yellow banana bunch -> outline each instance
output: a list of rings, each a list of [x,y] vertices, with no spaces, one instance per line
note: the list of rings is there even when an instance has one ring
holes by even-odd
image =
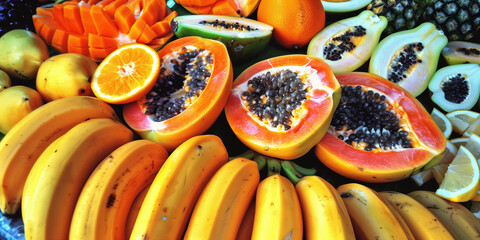
[[[160,239],[164,240],[171,239],[177,240],[182,237],[189,218],[199,195],[209,180],[218,169],[227,162],[228,158],[227,150],[220,138],[214,135],[199,135],[191,138],[183,143],[172,152],[156,176],[144,200],[137,217],[130,239]]]
[[[480,219],[476,218],[469,210],[459,203],[448,201],[436,195],[431,191],[418,190],[408,193],[408,195],[420,203],[433,213],[450,231],[454,235],[455,239],[462,240],[469,240],[480,239]]]
[[[126,143],[115,150],[99,164],[88,179],[79,196],[72,219],[70,230],[70,240],[78,239],[101,240],[125,240],[125,229],[127,217],[135,197],[148,185],[152,182],[155,176],[167,158],[168,154],[167,150],[162,146],[151,141],[142,139]]]
[[[407,195],[399,192],[388,191],[378,193],[398,211],[403,219],[404,219],[415,238],[419,240],[453,240],[455,239],[449,231],[436,216],[420,203]]]
[[[349,215],[345,205],[339,194],[331,184],[320,177],[316,176],[305,176],[296,185],[296,189],[302,210],[305,227],[305,230],[307,239],[332,239],[339,240],[344,239],[346,240],[355,239],[355,235]]]
[[[226,240],[234,240],[236,236],[244,215],[255,193],[260,178],[257,163],[251,160],[243,158],[236,158],[223,165],[213,176],[204,189],[198,199],[193,211],[185,234],[184,239],[199,240],[219,239]]]
[[[293,184],[286,178],[278,174],[273,174],[261,181],[257,189],[254,223],[252,235],[252,240],[279,240],[288,239],[295,240],[303,238],[303,227],[302,214],[299,200]]]
[[[78,197],[86,181],[97,165],[115,149],[133,139],[133,133],[126,127],[115,120],[103,118],[89,120],[81,123],[72,128],[57,141],[53,150],[44,151],[39,158],[29,174],[33,179],[27,179],[23,198],[27,204],[25,213],[22,213],[25,227],[25,238],[29,240],[53,240],[68,239],[71,220]]]
[[[21,201],[23,188],[28,175],[35,162],[42,152],[56,139],[65,133],[74,126],[86,120],[96,118],[109,118],[116,119],[115,111],[112,107],[96,98],[84,96],[79,96],[61,99],[47,103],[33,111],[16,124],[4,137],[0,143],[0,210],[5,214],[13,214],[17,211]]]
[[[394,211],[388,204],[376,191],[366,186],[355,183],[350,183],[339,186],[337,189],[344,202],[347,209],[353,225],[356,237],[359,239],[414,239],[412,234],[401,217],[398,212]]]
[[[235,239],[238,240],[251,240],[255,211],[255,196],[254,196],[251,201],[244,215],[241,223],[238,230],[237,235]]]
[[[143,189],[136,197],[133,203],[132,204],[128,214],[125,229],[125,233],[126,239],[131,235],[134,225],[138,215],[139,211],[147,193],[151,185],[151,183]],[[153,179],[152,177],[152,183],[153,181],[154,177]]]

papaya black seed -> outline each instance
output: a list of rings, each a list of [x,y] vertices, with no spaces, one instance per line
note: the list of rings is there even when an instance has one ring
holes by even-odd
[[[262,120],[266,120],[273,127],[282,127],[285,131],[291,129],[293,111],[300,107],[306,99],[307,93],[307,86],[302,81],[301,77],[295,72],[288,69],[284,69],[274,73],[267,72],[251,79],[247,81],[248,87],[248,91],[242,92],[242,98],[247,104],[250,111]]]
[[[441,88],[442,90],[445,94],[445,99],[451,102],[456,103],[458,104],[463,102],[467,97],[469,92],[469,85],[465,78],[460,74],[458,74],[454,76],[449,78],[445,81],[442,82]]]
[[[355,37],[360,37],[366,35],[366,29],[362,26],[354,26],[354,31],[347,30],[343,35],[333,38],[331,42],[329,42],[327,46],[324,47],[323,52],[325,58],[332,61],[336,61],[341,59],[344,53],[351,51],[357,46],[350,40]]]
[[[417,56],[423,51],[424,47],[420,41],[416,43],[411,43],[403,47],[403,48],[395,57],[388,71],[387,75],[387,79],[394,83],[398,83],[407,78],[405,72],[415,65],[423,62],[421,58],[420,60]]]
[[[465,55],[470,56],[468,55],[476,56],[480,55],[480,50],[475,48],[460,48],[457,50]]]
[[[203,20],[198,23],[204,25],[209,26],[218,27],[229,30],[240,31],[253,31],[258,30],[258,28],[254,28],[248,25],[240,24],[242,23],[236,22],[232,23],[224,21],[220,21],[217,19],[213,21],[209,21]]]
[[[183,112],[188,107],[190,102],[199,96],[206,86],[211,75],[211,70],[207,69],[208,65],[213,63],[213,58],[206,50],[200,49],[189,50],[186,48],[182,48],[177,57],[173,57],[168,60],[161,60],[160,74],[153,88],[146,96],[145,109],[144,114],[148,115],[153,121],[163,121],[173,117]],[[183,90],[184,94],[177,94],[177,97],[172,97],[173,93],[182,92]],[[167,62],[172,66],[170,70],[167,67]]]
[[[336,131],[346,131],[341,134],[337,134],[339,139],[350,145],[356,144],[361,147],[366,151],[370,151],[379,148],[383,149],[406,148],[412,148],[412,143],[407,133],[400,125],[400,121],[393,110],[387,110],[387,103],[385,103],[386,96],[363,88],[362,86],[344,86],[342,89],[342,94],[339,105],[334,113],[331,125]]]

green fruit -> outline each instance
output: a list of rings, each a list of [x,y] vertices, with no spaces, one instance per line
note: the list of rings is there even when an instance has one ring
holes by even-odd
[[[364,10],[357,16],[341,20],[331,24],[319,32],[309,43],[307,51],[307,55],[315,56],[320,58],[328,64],[334,73],[352,72],[368,61],[375,47],[378,43],[382,32],[387,25],[387,21],[385,17],[375,15],[372,11]]]
[[[478,101],[480,96],[480,66],[477,64],[459,64],[455,65],[447,66],[438,70],[434,75],[428,86],[429,90],[433,93],[431,96],[432,101],[445,111],[449,112],[462,109],[467,110],[473,108]]]
[[[336,13],[340,13],[351,12],[356,11],[365,7],[372,1],[370,0],[346,0],[342,1],[322,0],[323,7],[325,12]]]
[[[6,72],[10,77],[28,80],[34,80],[40,64],[49,57],[49,54],[47,46],[43,40],[39,36],[32,32],[21,29],[17,29],[8,32],[1,37],[0,38],[0,69]]]
[[[27,115],[34,110],[39,107],[43,105],[43,100],[39,93],[35,90],[31,88],[24,86],[18,85],[6,89],[0,93],[0,102],[3,104],[0,104],[0,132],[5,134],[16,124]]]
[[[417,3],[418,0],[372,0],[370,4],[367,7],[367,9],[373,11],[375,14],[387,17],[388,25],[384,33],[387,35],[396,32],[411,29],[417,26],[417,17],[421,12],[419,6]]]
[[[459,41],[450,41],[447,45],[442,51],[442,56],[444,57],[448,64],[452,65],[454,64],[469,63],[473,63],[480,64],[480,44],[471,42]]]
[[[0,70],[0,92],[11,86],[11,80],[7,73],[3,72],[5,71]]]
[[[172,29],[176,36],[180,38],[187,36],[197,36],[220,41],[225,44],[232,60],[239,60],[248,58],[253,56],[262,50],[267,45],[271,38],[273,30],[272,26],[251,19],[245,18],[227,16],[211,15],[186,15],[175,17],[172,21]]]
[[[442,49],[446,46],[448,41],[441,31],[437,30],[434,24],[426,22],[413,29],[401,31],[390,35],[379,42],[372,55],[369,66],[369,72],[378,75],[395,83],[403,88],[415,97],[419,95],[426,89],[431,78],[436,71],[438,62]]]
[[[429,21],[433,23],[443,31],[450,41],[465,40],[469,40],[479,35],[480,29],[480,0],[425,0],[430,3],[426,8],[422,15],[422,21]]]

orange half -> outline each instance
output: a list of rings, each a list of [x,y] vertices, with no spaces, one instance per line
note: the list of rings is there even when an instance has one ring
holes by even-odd
[[[160,66],[160,58],[154,49],[146,45],[140,44],[130,44],[117,49],[110,54],[100,63],[93,76],[91,85],[94,93],[98,98],[108,103],[115,104],[123,104],[135,101],[148,93],[153,87],[158,77]]]

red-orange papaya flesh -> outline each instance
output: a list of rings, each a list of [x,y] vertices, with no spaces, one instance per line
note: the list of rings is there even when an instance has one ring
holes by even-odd
[[[161,66],[160,73],[156,83],[152,90],[145,96],[136,102],[125,105],[123,109],[123,115],[127,124],[142,137],[156,142],[164,146],[167,150],[172,151],[184,141],[194,136],[204,133],[215,121],[222,111],[224,106],[227,101],[233,80],[233,68],[226,47],[218,41],[193,36],[177,39],[167,44],[158,52]]]
[[[180,4],[189,11],[194,14],[224,15],[233,16],[238,16],[247,17],[253,13],[257,8],[259,4],[260,0],[176,0],[176,2]]]
[[[425,167],[434,165],[443,153],[446,146],[446,140],[443,134],[420,102],[402,88],[384,78],[368,73],[353,72],[335,75],[342,87],[342,94],[339,105],[336,110],[327,133],[315,148],[315,153],[319,160],[332,170],[348,178],[366,182],[391,182],[406,178]]]
[[[225,114],[229,125],[240,141],[253,150],[265,155],[287,160],[298,158],[306,153],[317,144],[327,131],[335,109],[338,104],[340,96],[340,86],[328,65],[321,59],[305,55],[286,55],[261,61],[251,66],[239,75],[233,84],[229,99],[225,107]]]

